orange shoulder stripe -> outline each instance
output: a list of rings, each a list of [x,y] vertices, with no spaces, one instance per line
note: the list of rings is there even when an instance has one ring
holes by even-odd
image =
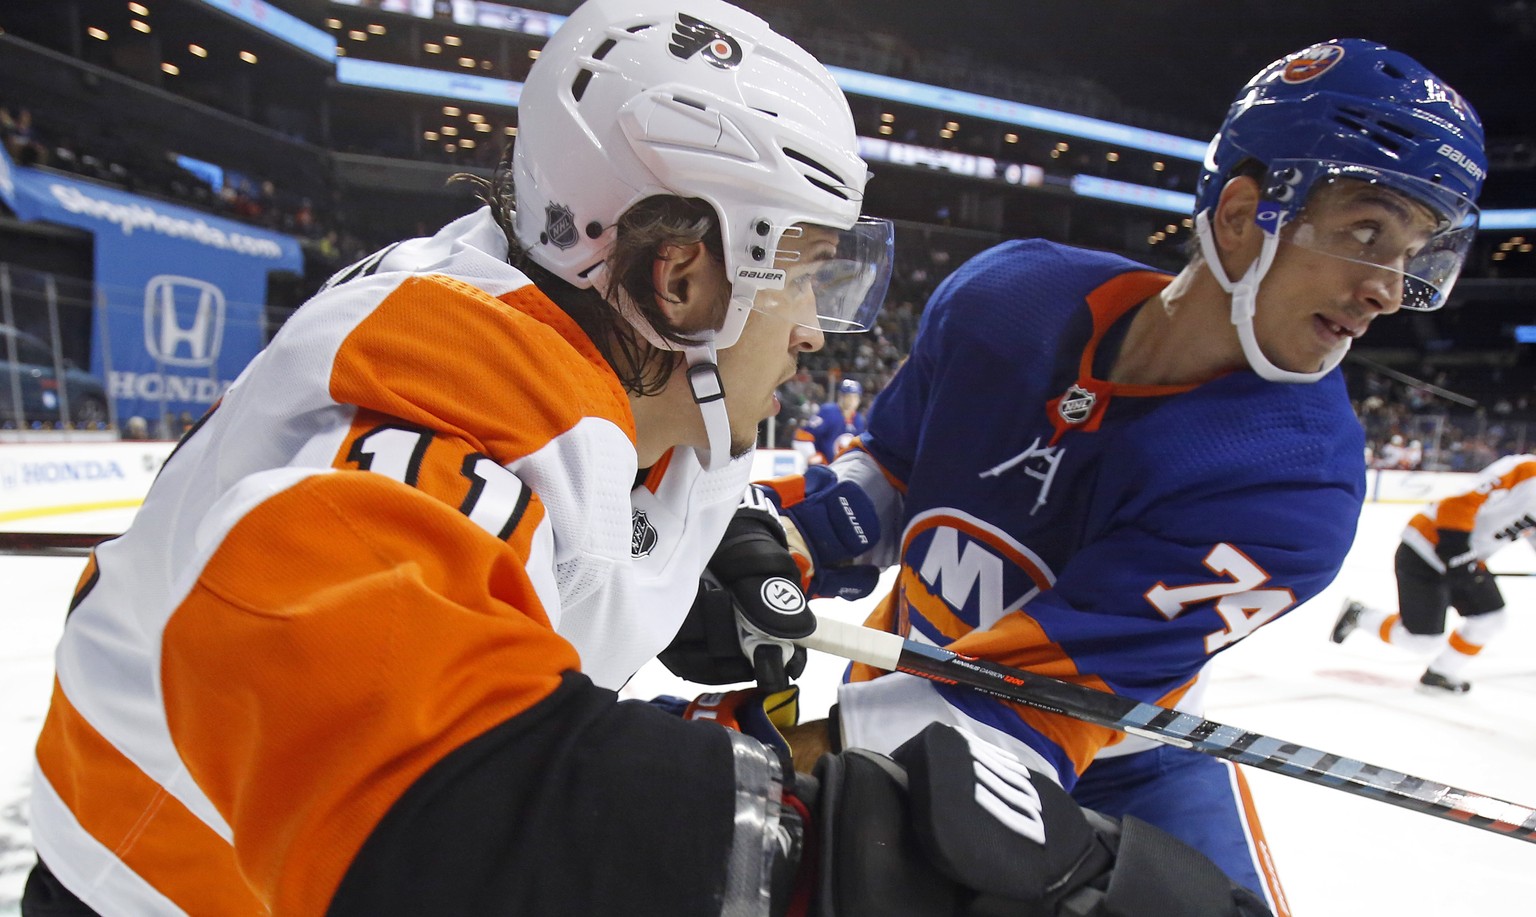
[[[530,284],[498,299],[462,281],[438,276],[406,279],[351,331],[336,353],[329,386],[333,399],[425,428],[487,438],[475,446],[502,464],[527,456],[587,416],[607,417],[634,439],[633,418],[621,385],[574,322]]]

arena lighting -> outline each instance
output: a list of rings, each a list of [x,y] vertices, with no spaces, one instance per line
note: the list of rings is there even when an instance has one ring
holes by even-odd
[[[1086,175],[1074,175],[1069,184],[1073,192],[1085,197],[1186,214],[1193,212],[1195,201],[1193,194],[1160,189]]]
[[[106,41],[109,40],[109,36],[106,31],[96,27],[88,27],[87,32],[88,36],[98,40]]]
[[[513,107],[517,105],[523,85],[519,82],[475,75],[351,58],[343,58],[336,61],[336,80],[343,84],[467,102]]]
[[[435,4],[428,2],[397,0],[333,0],[334,4],[355,7],[365,6],[425,19],[436,19],[440,14],[433,8],[438,5],[447,6],[453,22],[460,25],[475,26],[539,37],[550,37],[568,17],[563,15],[484,0],[455,0],[450,4]]]
[[[188,49],[190,53],[200,58],[204,58],[208,57],[208,51],[203,47],[197,44],[189,44]]]
[[[523,86],[521,82],[372,61],[344,58],[336,61],[336,78],[340,84],[516,108]],[[1087,197],[1162,210],[1186,216],[1193,212],[1195,195],[1083,175],[1071,179],[1072,191]],[[1483,230],[1536,229],[1536,209],[1483,210],[1479,228]],[[861,138],[861,153],[865,158],[905,165],[929,165],[922,162],[903,162],[871,155],[865,143],[904,146],[882,138]],[[1002,179],[1014,184],[1039,184],[1022,178],[1038,171],[1038,166],[1000,163],[988,159],[1004,172],[1019,168],[1019,180]],[[929,166],[962,175],[968,172],[940,166]],[[944,151],[932,151],[946,155],[967,155]],[[1058,150],[1069,146],[1063,142],[1057,144]],[[508,129],[508,136],[515,136],[515,129]],[[981,115],[995,120],[995,115]]]
[[[1479,222],[1479,230],[1507,230],[1536,228],[1536,208],[1524,209],[1483,210]]]
[[[1199,162],[1203,160],[1207,143],[1153,131],[1011,101],[838,67],[827,68],[846,92],[963,115],[1074,137],[1083,138]]]
[[[335,39],[325,31],[271,5],[263,0],[195,0],[247,25],[323,61],[334,61],[337,56]]]
[[[880,138],[859,136],[859,153],[866,161],[935,170],[966,177],[1005,182],[1013,185],[1038,186],[1044,183],[1044,171],[1038,167],[1021,163],[1002,162],[989,157],[896,142]]]
[[[146,16],[150,15],[149,9],[141,3],[131,2],[128,5],[128,9],[133,13],[140,16]]]

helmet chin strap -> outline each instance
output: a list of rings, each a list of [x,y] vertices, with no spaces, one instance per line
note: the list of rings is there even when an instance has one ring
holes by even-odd
[[[628,323],[650,344],[660,350],[683,353],[688,368],[686,374],[692,397],[700,412],[705,429],[707,446],[694,450],[706,472],[724,468],[732,459],[730,419],[726,405],[723,384],[718,369],[717,350],[732,346],[738,341],[752,303],[751,299],[735,295],[734,290],[722,328],[711,333],[709,339],[685,345],[663,339],[621,292],[619,311]]]
[[[687,376],[692,396],[701,413],[707,437],[707,447],[703,450],[695,450],[705,471],[713,471],[723,467],[731,461],[731,438],[730,423],[721,380],[718,371],[715,345],[711,342],[685,347],[683,351],[688,364]]]
[[[1347,353],[1349,342],[1326,360],[1319,371],[1308,373],[1288,371],[1273,364],[1264,354],[1256,339],[1253,322],[1259,285],[1274,261],[1280,242],[1280,231],[1285,219],[1284,214],[1277,217],[1273,232],[1265,230],[1259,255],[1240,279],[1234,282],[1229,279],[1217,254],[1207,210],[1195,215],[1196,235],[1209,270],[1222,289],[1231,295],[1231,322],[1235,326],[1244,355],[1254,372],[1268,381],[1291,383],[1312,383],[1321,379],[1338,366]]]

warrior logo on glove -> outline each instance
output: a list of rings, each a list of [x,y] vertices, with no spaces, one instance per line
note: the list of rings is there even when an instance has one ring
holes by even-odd
[[[797,614],[806,607],[806,601],[799,587],[789,580],[782,577],[773,577],[763,582],[760,592],[762,600],[765,606],[783,614],[790,615]]]

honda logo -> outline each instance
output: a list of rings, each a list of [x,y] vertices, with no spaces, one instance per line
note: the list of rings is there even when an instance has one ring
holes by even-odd
[[[223,336],[226,302],[223,292],[212,283],[183,276],[164,274],[151,277],[145,288],[145,343],[147,351],[157,362],[169,365],[193,367],[209,367],[217,361]]]

